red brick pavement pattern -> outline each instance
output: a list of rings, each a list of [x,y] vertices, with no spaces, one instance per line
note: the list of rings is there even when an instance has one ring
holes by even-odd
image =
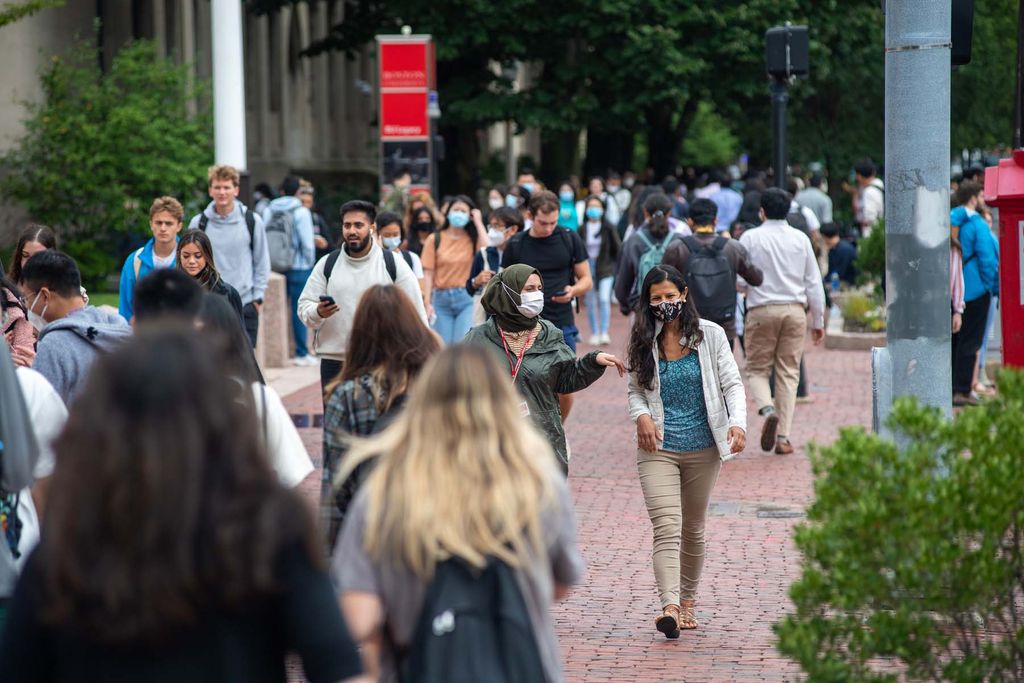
[[[794,519],[758,517],[759,510],[800,511],[812,498],[812,481],[804,446],[810,441],[829,443],[842,425],[869,423],[871,394],[870,358],[867,352],[826,351],[816,347],[808,352],[806,361],[814,402],[798,406],[792,437],[797,452],[787,457],[760,453],[757,442],[761,422],[751,406],[747,451],[724,466],[714,493],[707,533],[707,557],[698,600],[699,630],[686,632],[677,641],[668,641],[652,627],[658,604],[651,563],[651,528],[636,475],[634,431],[626,410],[626,383],[611,372],[579,396],[567,427],[573,454],[570,476],[578,517],[580,543],[588,565],[586,580],[554,611],[568,681],[776,681],[797,678],[798,669],[776,653],[771,626],[788,608],[787,588],[797,573],[798,557],[790,538]],[[320,441],[318,429],[302,429],[302,435],[318,468],[301,486],[314,502],[319,490]],[[314,412],[318,389],[298,391],[284,400],[291,413]],[[620,350],[628,332],[624,318],[613,322],[614,352]]]

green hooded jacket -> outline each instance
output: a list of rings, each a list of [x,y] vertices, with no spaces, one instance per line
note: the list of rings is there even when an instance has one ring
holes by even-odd
[[[565,343],[561,330],[548,321],[540,319],[541,328],[533,345],[528,349],[515,381],[516,390],[524,400],[532,421],[547,437],[559,460],[564,472],[568,473],[568,454],[557,394],[569,394],[585,389],[601,377],[606,368],[596,363],[597,350],[578,359]],[[511,370],[498,327],[493,318],[470,330],[464,341],[485,346],[493,350],[503,367]]]

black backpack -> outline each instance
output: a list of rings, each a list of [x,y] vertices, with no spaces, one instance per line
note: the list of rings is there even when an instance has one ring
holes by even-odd
[[[736,298],[736,276],[724,251],[728,238],[721,236],[716,237],[714,241],[706,245],[693,236],[685,236],[683,240],[690,252],[685,275],[686,282],[699,314],[703,318],[719,324],[723,324],[735,318]]]
[[[387,271],[393,283],[397,281],[397,268],[394,254],[390,251],[386,250],[382,250]],[[340,248],[334,250],[326,257],[326,261],[324,269],[324,277],[326,281],[329,281],[336,263],[340,255]],[[403,256],[407,263],[412,267],[412,260],[408,253],[403,250]]]
[[[405,650],[400,672],[401,683],[529,683],[546,681],[546,676],[529,614],[513,570],[499,560],[490,558],[486,567],[480,572],[458,558],[453,558],[437,565],[434,577],[427,591],[410,646]]]
[[[809,237],[810,237],[810,231],[807,219],[803,214],[801,206],[797,204],[795,209],[791,207],[790,211],[786,217],[786,221],[791,226],[799,230]]]

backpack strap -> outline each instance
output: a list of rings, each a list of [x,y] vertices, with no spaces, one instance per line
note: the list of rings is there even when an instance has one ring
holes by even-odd
[[[408,250],[402,249],[400,252],[410,269],[413,269],[413,260],[411,255]]]
[[[682,240],[687,247],[691,255],[695,254],[702,250],[704,246],[694,235],[682,236]]]
[[[383,251],[385,265],[389,275],[393,283],[397,281],[397,267],[395,258],[393,252],[386,250]]]
[[[245,220],[250,238],[250,248],[254,253],[255,247],[254,231],[255,225],[255,218],[252,209],[247,208],[245,212]]]
[[[725,247],[728,243],[728,238],[720,235],[715,239],[710,246],[714,251],[718,252],[723,251]]]
[[[340,248],[333,250],[327,257],[324,268],[324,273],[325,281],[329,281],[330,278],[336,263],[340,255]]]
[[[247,226],[250,239],[250,244],[251,252],[255,250],[254,230],[255,228],[255,217],[252,209],[246,208],[244,219]],[[197,228],[201,231],[206,233],[209,219],[204,210],[200,215],[199,222]]]
[[[140,271],[142,263],[141,260],[141,254],[145,247],[141,247],[135,252],[133,256],[133,268],[134,272],[135,280],[138,281]]]
[[[643,241],[648,249],[655,247],[652,241],[648,238],[642,229],[638,229],[635,234]]]

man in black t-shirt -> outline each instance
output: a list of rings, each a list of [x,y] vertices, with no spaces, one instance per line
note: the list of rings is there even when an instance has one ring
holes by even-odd
[[[557,225],[559,214],[559,198],[551,191],[542,191],[532,195],[528,206],[534,223],[528,232],[518,234],[511,238],[503,254],[502,269],[517,264],[529,265],[540,272],[543,282],[545,301],[541,316],[561,329],[567,345],[575,352],[579,335],[571,300],[585,294],[593,285],[586,248],[579,234]],[[559,395],[563,421],[567,418],[572,405],[572,395]]]

